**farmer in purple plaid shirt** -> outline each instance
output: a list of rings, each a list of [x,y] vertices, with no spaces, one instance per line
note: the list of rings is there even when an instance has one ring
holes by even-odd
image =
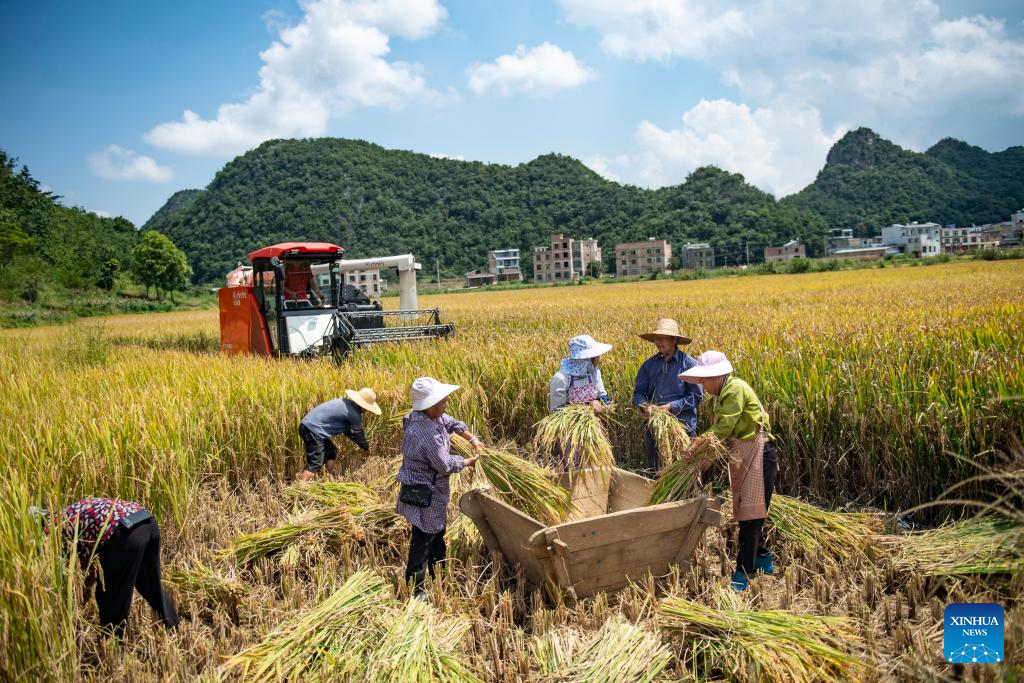
[[[433,578],[435,564],[444,560],[446,555],[444,536],[447,524],[446,515],[450,496],[449,475],[475,465],[478,456],[464,458],[450,453],[450,434],[455,433],[470,441],[475,449],[482,448],[482,442],[469,431],[466,424],[451,417],[445,413],[448,395],[458,389],[458,385],[444,384],[431,377],[421,377],[414,381],[411,388],[412,410],[403,420],[403,461],[397,477],[402,487],[396,509],[413,526],[405,578],[407,582],[412,581],[416,598],[426,600],[426,594],[422,587],[427,570]],[[406,491],[411,488],[418,488],[424,496],[429,496],[429,504],[418,504]]]

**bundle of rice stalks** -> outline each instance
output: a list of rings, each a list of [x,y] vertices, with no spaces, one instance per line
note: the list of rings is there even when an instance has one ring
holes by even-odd
[[[233,577],[227,577],[195,559],[190,565],[166,568],[162,573],[163,578],[188,597],[204,604],[206,608],[213,610],[225,606],[233,622],[237,625],[240,615],[239,607],[241,602],[249,592],[249,586]]]
[[[296,542],[316,536],[329,543],[364,540],[363,532],[356,524],[349,511],[342,508],[331,508],[315,512],[304,512],[277,526],[240,536],[231,541],[229,550],[240,564],[249,564],[261,557],[284,550]]]
[[[769,521],[781,540],[788,545],[799,548],[809,555],[819,550],[845,561],[855,554],[864,554],[873,544],[883,529],[881,516],[870,513],[858,513],[824,510],[798,499],[775,493],[772,497],[768,515]]]
[[[663,467],[677,461],[690,450],[692,441],[683,424],[670,413],[663,410],[655,409],[650,412],[647,425],[654,439]]]
[[[529,645],[530,653],[541,674],[548,680],[561,670],[570,666],[574,655],[580,647],[580,634],[574,631],[566,630],[552,630],[533,639]]]
[[[700,471],[698,465],[679,459],[662,468],[650,496],[648,504],[652,505],[688,499],[695,494],[700,482]]]
[[[609,468],[614,467],[615,462],[612,447],[606,431],[594,409],[589,405],[572,404],[563,407],[549,414],[536,424],[533,446],[548,462],[554,463],[562,460],[568,469]]]
[[[446,543],[450,555],[457,557],[465,556],[483,545],[483,540],[476,526],[469,517],[460,513],[447,528],[446,537]]]
[[[354,520],[359,527],[376,535],[386,534],[403,527],[405,521],[403,517],[396,512],[394,504],[373,504],[353,507],[349,510]]]
[[[480,456],[478,464],[483,474],[495,491],[505,502],[537,520],[550,524],[556,524],[566,518],[573,509],[571,492],[555,483],[553,473],[503,448],[486,446],[474,452]],[[463,438],[455,436],[452,441],[460,451],[468,453],[472,450]]]
[[[678,598],[664,600],[658,608],[660,628],[683,632],[692,645],[692,658],[710,674],[719,667],[726,677],[784,682],[863,680],[866,666],[861,658],[845,649],[860,642],[852,621],[844,617],[824,617],[779,610],[747,610],[738,596],[727,589],[719,593],[717,608]]]
[[[350,482],[319,481],[321,482],[301,482],[294,484],[286,489],[286,494],[290,497],[300,501],[306,501],[325,506],[344,507],[373,504],[376,500],[376,496],[373,490],[365,484]]]
[[[703,462],[710,464],[729,461],[730,455],[728,448],[721,439],[711,433],[706,433],[693,440],[689,453],[689,457],[698,463]]]
[[[162,573],[163,578],[173,585],[177,586],[182,592],[217,602],[237,602],[248,594],[249,588],[246,584],[233,577],[226,577],[196,559],[188,566],[166,568]]]
[[[584,646],[579,637],[565,632],[551,632],[533,641],[529,647],[545,681],[564,683],[616,683],[620,681],[647,683],[656,680],[671,661],[672,655],[656,635],[619,617],[614,617],[605,623],[598,633]]]
[[[376,636],[364,626],[389,598],[388,584],[380,577],[368,571],[361,571],[354,574],[336,591],[316,607],[280,626],[263,638],[261,642],[230,658],[223,666],[223,672],[239,671],[242,681],[273,681],[311,679],[322,680],[339,680],[354,679],[356,674],[364,665],[363,660],[368,649],[376,646]]]
[[[996,516],[984,516],[942,527],[909,535],[884,537],[881,542],[895,554],[895,567],[902,572],[916,572],[938,576],[952,576],[1007,574],[1013,576],[1024,576],[1024,524]]]
[[[376,683],[479,683],[479,679],[459,659],[456,654],[470,626],[466,621],[434,614],[429,606],[414,599],[400,609],[387,612],[382,624],[386,629],[381,638],[375,640],[359,679]]]

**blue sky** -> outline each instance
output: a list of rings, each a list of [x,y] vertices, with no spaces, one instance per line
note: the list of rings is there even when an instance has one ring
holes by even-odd
[[[22,160],[39,180],[73,205],[143,223],[177,189],[204,187],[227,161],[267,138],[329,135],[365,139],[389,147],[513,165],[552,151],[573,155],[611,179],[652,187],[682,182],[697,165],[717,164],[782,197],[812,181],[832,143],[846,131],[864,124],[902,145],[922,151],[947,134],[995,151],[1024,141],[1024,3],[867,0],[857,3],[778,0],[738,3],[698,0],[557,0],[498,3],[433,0],[334,0],[146,3],[109,1],[103,3],[5,2],[0,12],[0,148]]]

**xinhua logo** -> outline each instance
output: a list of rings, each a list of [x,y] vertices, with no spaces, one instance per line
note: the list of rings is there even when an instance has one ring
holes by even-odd
[[[1004,611],[1002,606],[994,603],[952,603],[944,609],[944,656],[950,663],[997,663],[1001,661],[1004,653]]]

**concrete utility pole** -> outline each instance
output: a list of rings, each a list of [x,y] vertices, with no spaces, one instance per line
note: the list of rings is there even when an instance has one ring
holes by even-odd
[[[440,259],[436,260],[437,270],[437,278],[438,288],[440,289],[441,282],[440,275],[439,260]]]
[[[750,266],[749,265],[749,242],[745,242],[745,249],[746,265]]]

